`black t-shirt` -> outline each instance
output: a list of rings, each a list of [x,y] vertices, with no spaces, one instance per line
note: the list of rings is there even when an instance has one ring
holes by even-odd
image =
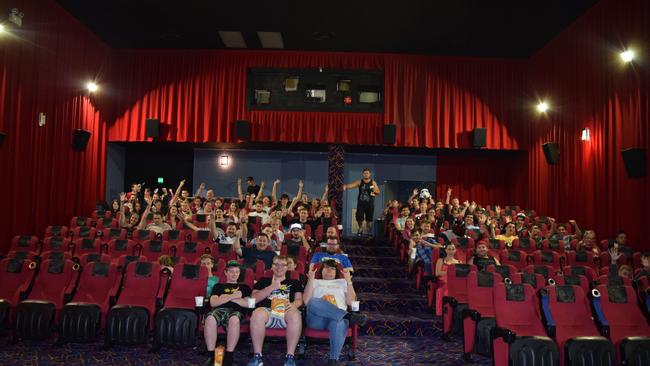
[[[371,180],[365,183],[362,179],[361,182],[359,186],[358,198],[358,202],[362,202],[372,204],[374,201],[374,196],[370,193],[374,191],[373,186],[373,181]]]
[[[242,298],[249,297],[251,294],[251,289],[246,284],[216,283],[214,286],[211,293],[211,296],[215,295],[220,296],[224,294],[231,294],[239,290],[242,294]],[[243,312],[248,309],[243,307],[233,302],[229,301],[217,307],[220,308],[229,308]]]
[[[273,259],[276,255],[276,253],[272,251],[266,250],[261,251],[253,248],[243,248],[242,253],[244,258],[249,259],[255,258],[263,261],[266,269],[270,269],[272,264]]]
[[[264,307],[271,308],[271,301],[269,297],[277,295],[289,295],[289,301],[293,302],[295,298],[295,293],[300,293],[304,292],[303,286],[300,281],[287,278],[283,281],[281,283],[283,286],[278,290],[273,291],[267,298],[257,303],[257,307]],[[263,278],[255,284],[254,289],[261,290],[271,285],[272,279],[267,277]]]
[[[247,194],[248,193],[252,195],[253,194],[257,195],[260,189],[260,187],[259,185],[255,185],[253,186],[248,186],[247,190]]]
[[[489,265],[496,265],[496,261],[495,261],[494,257],[488,255],[487,258],[483,258],[478,256],[479,255],[474,255],[474,258],[473,263],[477,268],[480,272],[486,270]]]

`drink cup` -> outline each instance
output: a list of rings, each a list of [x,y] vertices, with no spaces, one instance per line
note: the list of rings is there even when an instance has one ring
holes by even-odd
[[[196,307],[202,307],[204,302],[204,297],[202,296],[195,296],[195,303]]]
[[[247,297],[248,307],[249,308],[255,308],[256,302],[254,298],[249,297],[248,299]]]
[[[351,304],[351,309],[353,312],[357,312],[359,311],[360,303],[359,301],[352,301]]]

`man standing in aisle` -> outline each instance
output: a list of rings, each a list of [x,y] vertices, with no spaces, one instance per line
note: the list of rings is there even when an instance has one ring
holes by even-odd
[[[364,222],[366,227],[366,233],[371,236],[374,211],[374,197],[380,193],[379,187],[375,181],[371,179],[371,173],[370,169],[366,168],[362,171],[362,180],[357,180],[349,184],[344,184],[343,189],[344,191],[348,189],[359,188],[357,203],[356,219],[359,229],[358,236],[362,235],[364,231]]]

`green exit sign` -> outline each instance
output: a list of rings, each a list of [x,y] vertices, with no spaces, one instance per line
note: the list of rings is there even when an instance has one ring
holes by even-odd
[[[164,183],[164,178],[162,177],[158,177],[157,179],[157,183],[162,184]]]

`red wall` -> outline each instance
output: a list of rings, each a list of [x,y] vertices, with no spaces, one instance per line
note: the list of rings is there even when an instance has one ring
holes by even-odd
[[[547,117],[541,118],[532,114],[526,119],[530,123],[532,146],[529,151],[528,188],[528,202],[531,207],[564,220],[574,218],[586,228],[594,228],[599,239],[611,237],[619,230],[627,230],[632,245],[638,248],[650,249],[650,242],[645,234],[650,224],[646,209],[650,203],[648,179],[627,179],[620,150],[632,147],[648,148],[650,40],[650,2],[643,0],[624,1],[603,0],[530,59],[527,82],[530,95],[548,96],[553,106]],[[560,160],[558,165],[547,165],[540,145],[548,141],[559,142]],[[633,64],[623,64],[617,54],[628,45],[635,46],[639,57]],[[591,142],[579,141],[582,128],[590,128]]]
[[[109,74],[110,49],[54,2],[17,1],[13,4],[26,14],[24,28],[13,32],[14,36],[6,34],[0,36],[0,130],[8,134],[0,151],[0,190],[3,194],[0,222],[0,252],[8,248],[10,237],[16,234],[33,234],[42,237],[46,224],[67,224],[75,213],[89,213],[97,199],[103,196],[105,180],[105,151],[107,127],[97,100],[88,99],[83,92],[83,85],[89,77]],[[72,130],[82,128],[91,131],[92,135],[85,153],[72,152]],[[47,124],[43,128],[37,125],[39,111],[47,113]]]

